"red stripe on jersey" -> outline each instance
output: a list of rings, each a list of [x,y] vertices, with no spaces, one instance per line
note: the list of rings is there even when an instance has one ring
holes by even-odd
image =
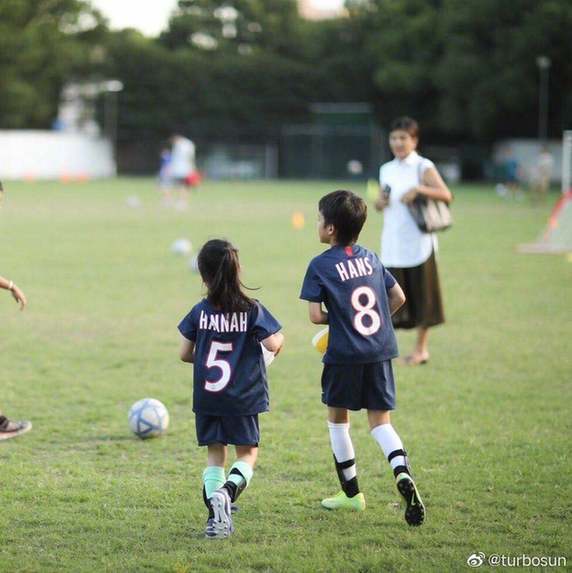
[[[353,254],[353,250],[351,246],[347,246],[346,248],[345,246],[345,252],[347,256],[352,256]]]

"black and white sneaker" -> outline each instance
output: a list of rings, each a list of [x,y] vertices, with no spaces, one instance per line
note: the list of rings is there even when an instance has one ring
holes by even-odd
[[[424,522],[425,516],[425,507],[422,501],[414,481],[410,475],[406,473],[400,473],[396,478],[397,489],[405,501],[406,505],[405,514],[405,519],[409,526],[419,526]]]
[[[12,421],[4,416],[0,415],[0,441],[12,438],[23,434],[27,432],[32,429],[32,423],[28,421]]]
[[[223,487],[215,491],[210,498],[210,502],[214,512],[214,515],[212,527],[213,535],[209,535],[210,538],[228,538],[234,531],[231,508],[231,500],[227,490]]]

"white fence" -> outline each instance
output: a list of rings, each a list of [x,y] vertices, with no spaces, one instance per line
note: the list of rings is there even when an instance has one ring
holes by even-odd
[[[67,133],[50,131],[22,130],[0,130],[0,179],[56,179],[65,178],[72,179],[99,178],[116,176],[116,167],[111,143],[107,139],[76,133]]]

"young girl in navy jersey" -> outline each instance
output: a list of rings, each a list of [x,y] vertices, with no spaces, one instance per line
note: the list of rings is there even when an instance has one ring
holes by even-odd
[[[209,538],[226,538],[234,531],[230,506],[250,483],[258,451],[259,435],[258,414],[269,409],[268,387],[262,346],[270,353],[276,354],[281,350],[284,340],[279,323],[261,303],[245,295],[242,290],[238,252],[229,241],[215,239],[207,242],[202,248],[198,256],[199,271],[208,291],[207,296],[192,308],[179,325],[182,341],[180,356],[182,361],[194,364],[193,410],[196,417],[196,431],[199,445],[208,447],[207,466],[203,473],[203,498],[209,511],[205,535]],[[225,477],[228,444],[235,445],[237,459]]]

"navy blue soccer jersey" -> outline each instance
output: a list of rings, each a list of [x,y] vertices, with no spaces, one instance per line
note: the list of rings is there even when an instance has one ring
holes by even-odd
[[[260,342],[280,330],[281,325],[260,302],[256,302],[249,311],[228,313],[223,313],[212,306],[206,298],[194,306],[178,326],[180,332],[186,339],[195,342],[193,412],[218,416],[232,416],[253,415],[269,410],[269,397],[266,371]]]
[[[334,246],[316,257],[309,264],[302,287],[300,298],[307,301],[324,303],[328,311],[329,331],[328,347],[323,359],[324,363],[332,364],[365,363],[377,362],[394,358],[398,355],[397,344],[389,310],[387,291],[395,285],[395,279],[384,267],[375,253],[358,245],[348,247]]]

